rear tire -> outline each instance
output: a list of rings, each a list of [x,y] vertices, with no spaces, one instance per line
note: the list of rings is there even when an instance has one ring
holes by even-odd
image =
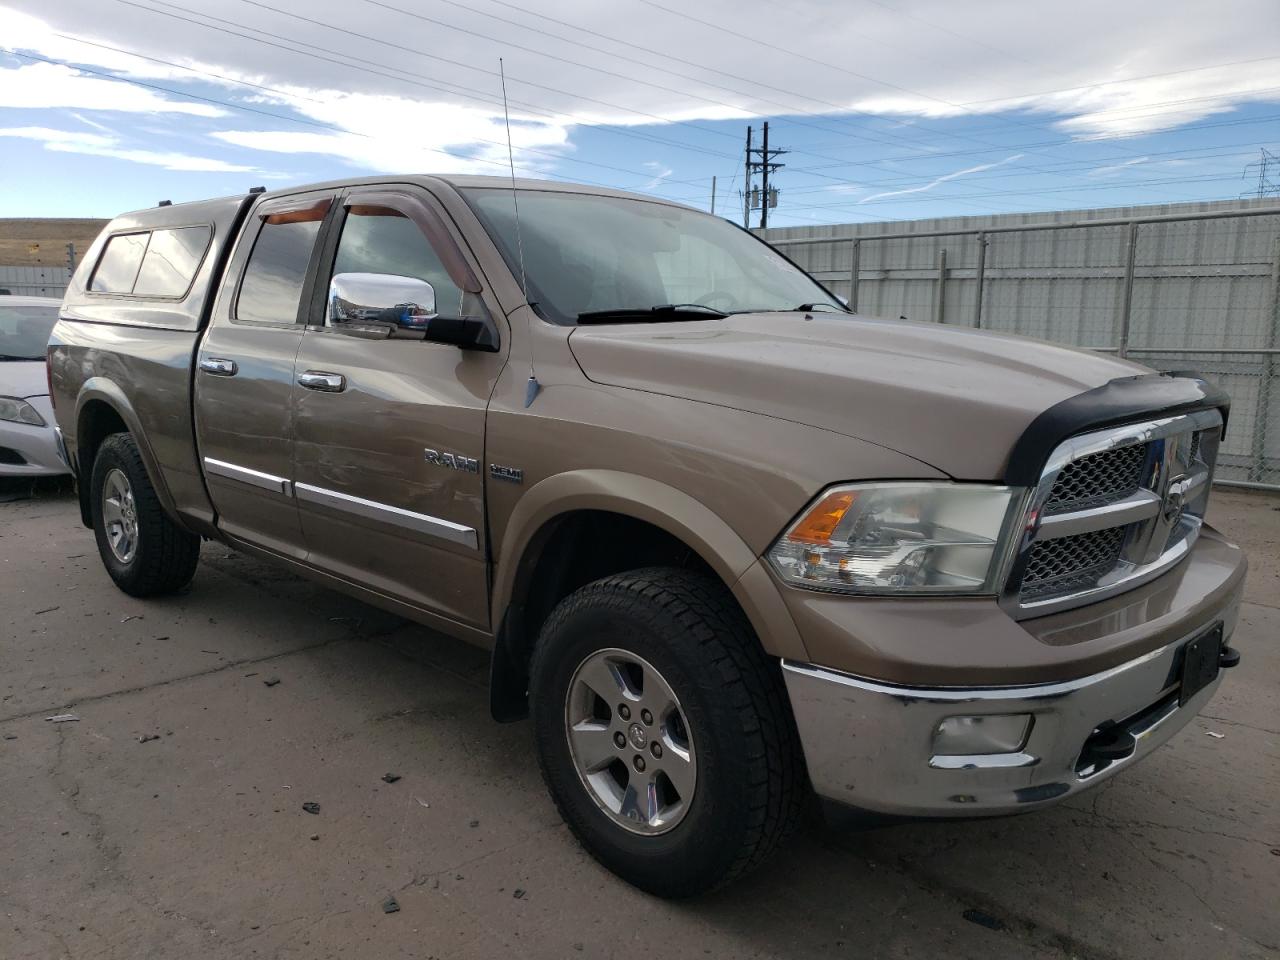
[[[90,504],[97,545],[105,567],[115,584],[124,592],[136,597],[156,596],[174,592],[186,586],[194,575],[199,559],[200,538],[179,527],[164,510],[147,473],[136,443],[128,433],[112,434],[101,444],[94,459],[90,487]]]
[[[530,670],[530,700],[542,774],[563,818],[586,849],[607,868],[643,890],[662,897],[690,897],[717,888],[761,865],[795,826],[807,796],[802,755],[778,665],[765,654],[740,608],[719,581],[685,570],[656,567],[612,576],[581,588],[556,606],[541,631]]]

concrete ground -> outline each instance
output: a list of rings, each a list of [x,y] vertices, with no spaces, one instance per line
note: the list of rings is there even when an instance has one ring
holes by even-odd
[[[620,883],[581,851],[561,823],[539,780],[528,724],[497,726],[487,716],[484,654],[211,544],[190,592],[163,601],[137,602],[112,587],[68,494],[0,505],[0,958],[290,958],[803,957],[1268,957],[1280,950],[1280,499],[1219,490],[1213,520],[1248,547],[1254,567],[1236,641],[1245,658],[1205,713],[1144,764],[1063,806],[1011,819],[893,826],[857,833],[812,826],[759,875],[699,902],[662,903]],[[56,724],[44,718],[66,711],[80,720]]]

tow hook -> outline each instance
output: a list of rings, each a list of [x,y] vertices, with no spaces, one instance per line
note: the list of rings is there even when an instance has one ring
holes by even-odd
[[[1240,663],[1241,657],[1240,653],[1237,649],[1225,645],[1221,648],[1219,660],[1219,665],[1221,669],[1228,669],[1236,667]]]

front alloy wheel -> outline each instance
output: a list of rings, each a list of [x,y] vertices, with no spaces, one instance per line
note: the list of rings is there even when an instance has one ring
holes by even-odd
[[[604,865],[635,886],[663,897],[689,897],[715,888],[761,864],[794,826],[805,797],[803,761],[777,661],[766,655],[739,606],[723,584],[706,573],[676,568],[649,568],[617,574],[583,586],[559,602],[542,627],[530,664],[529,694],[540,767],[562,817],[586,849]]]
[[[625,829],[641,834],[661,834],[674,828],[685,816],[692,802],[697,779],[697,758],[686,719],[677,696],[658,670],[642,657],[623,649],[609,648],[592,653],[577,668],[570,683],[565,708],[566,731],[572,760],[582,783],[600,809]]]

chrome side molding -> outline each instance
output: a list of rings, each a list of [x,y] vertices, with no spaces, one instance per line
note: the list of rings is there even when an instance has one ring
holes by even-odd
[[[206,473],[228,479],[236,480],[289,497],[291,484],[288,479],[236,465],[225,461],[204,457],[203,462]]]
[[[294,483],[295,496],[299,501],[319,504],[365,518],[386,523],[451,541],[475,549],[479,548],[476,528],[454,523],[450,521],[303,483]]]
[[[206,473],[226,479],[230,479],[294,498],[299,501],[317,504],[365,518],[436,537],[474,549],[479,549],[478,534],[475,528],[432,516],[303,483],[292,482],[287,479],[204,456],[203,462]]]

